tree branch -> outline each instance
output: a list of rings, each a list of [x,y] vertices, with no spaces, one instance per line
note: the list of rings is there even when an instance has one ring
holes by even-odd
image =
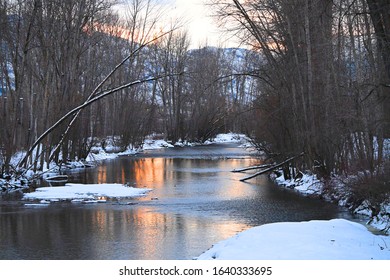
[[[278,164],[274,165],[271,167],[265,169],[254,174],[241,179],[239,180],[241,181],[245,181],[253,178],[263,174],[265,173],[276,169],[293,160],[304,155],[303,151],[302,153],[296,156],[289,158],[286,160]]]
[[[27,152],[23,159],[19,162],[18,167],[21,167],[26,162],[28,158],[36,147],[40,144],[42,140],[46,137],[55,129],[67,119],[74,114],[79,114],[80,111],[95,102],[107,96],[127,88],[140,84],[153,81],[169,76],[181,75],[183,73],[178,73],[180,74],[175,74],[163,75],[155,77],[134,81],[104,92],[99,95],[89,99],[82,104],[78,106],[71,110],[63,116],[43,133],[41,134]]]

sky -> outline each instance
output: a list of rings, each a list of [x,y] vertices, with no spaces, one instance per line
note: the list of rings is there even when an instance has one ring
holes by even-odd
[[[222,34],[213,18],[211,17],[212,13],[209,6],[208,8],[205,4],[205,0],[171,0],[170,4],[176,11],[177,15],[183,16],[187,23],[186,26],[191,37],[191,45],[195,47],[206,44],[216,46],[221,44],[224,44],[221,39]]]
[[[166,20],[171,22],[180,17],[180,22],[183,22],[183,29],[187,30],[191,40],[190,48],[195,48],[206,45],[212,46],[233,47],[237,45],[232,40],[228,41],[223,38],[223,34],[212,16],[212,9],[205,4],[208,0],[155,0],[155,3],[164,11],[163,15]],[[119,5],[118,9],[119,13],[123,12],[123,6]],[[161,24],[169,26],[170,23],[165,24]],[[165,29],[162,25],[161,28]]]

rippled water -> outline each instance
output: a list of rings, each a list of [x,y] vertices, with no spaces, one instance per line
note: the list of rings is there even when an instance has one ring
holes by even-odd
[[[104,161],[95,168],[69,173],[72,182],[93,183],[128,183],[136,187],[145,187],[154,189],[146,197],[123,201],[112,201],[105,204],[87,205],[83,204],[57,203],[44,207],[26,207],[22,201],[0,202],[0,259],[191,259],[199,255],[217,242],[248,228],[270,222],[295,221],[349,217],[347,213],[335,206],[325,202],[300,196],[292,192],[275,186],[264,175],[246,183],[238,181],[244,174],[230,172],[232,169],[259,163],[259,159],[252,157],[251,153],[232,144],[201,147],[167,149]]]

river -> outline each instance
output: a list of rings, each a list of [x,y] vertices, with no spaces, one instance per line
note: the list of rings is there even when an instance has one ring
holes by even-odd
[[[251,227],[273,222],[292,221],[303,221],[316,219],[351,218],[348,212],[334,205],[320,200],[307,198],[288,190],[276,186],[265,176],[260,176],[247,182],[239,182],[243,174],[230,172],[236,168],[258,164],[260,160],[250,151],[240,148],[235,144],[216,144],[214,145],[166,149],[149,151],[132,156],[125,156],[101,162],[97,167],[68,173],[71,182],[92,183],[127,183],[135,187],[152,188],[151,192],[145,197],[122,201],[110,201],[104,204],[53,203],[46,207],[26,207],[23,201],[0,201],[0,259],[33,259],[94,260],[137,259],[141,260],[156,259],[170,260],[177,259],[193,259],[219,241]]]

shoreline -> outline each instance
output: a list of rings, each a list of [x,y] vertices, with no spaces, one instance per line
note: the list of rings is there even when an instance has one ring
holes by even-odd
[[[390,232],[390,202],[382,202],[379,209],[377,211],[378,214],[374,214],[373,207],[369,199],[366,199],[357,205],[354,205],[350,192],[347,185],[342,183],[342,181],[338,176],[334,176],[330,181],[319,180],[315,174],[304,173],[301,179],[295,180],[294,179],[288,180],[284,179],[283,175],[277,176],[274,174],[270,174],[271,180],[275,182],[276,185],[298,192],[299,194],[317,199],[322,199],[330,203],[335,203],[351,212],[351,214],[358,215],[365,218],[365,223],[367,227],[371,227],[376,230],[388,236]]]

